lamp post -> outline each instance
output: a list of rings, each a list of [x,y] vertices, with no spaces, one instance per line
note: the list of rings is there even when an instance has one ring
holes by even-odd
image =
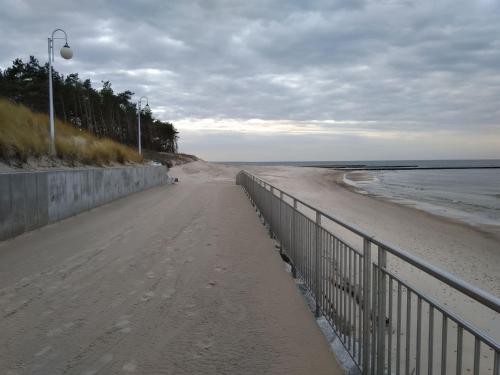
[[[146,108],[149,109],[148,99],[146,96],[142,96],[138,101],[138,148],[139,154],[142,154],[141,141],[141,108],[142,100],[145,99],[146,101]]]
[[[55,132],[54,119],[53,96],[52,69],[52,63],[54,59],[54,39],[64,39],[65,43],[60,52],[61,56],[65,59],[71,59],[73,55],[73,52],[69,46],[67,40],[67,35],[65,31],[61,29],[55,29],[52,33],[48,40],[49,74],[49,102],[50,124],[50,132],[51,140],[50,151],[51,155],[55,155]],[[64,38],[62,37],[57,37],[53,36],[59,31],[64,34]]]

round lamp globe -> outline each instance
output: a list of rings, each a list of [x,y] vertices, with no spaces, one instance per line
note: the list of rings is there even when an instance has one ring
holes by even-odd
[[[71,59],[73,56],[73,52],[71,48],[70,48],[68,44],[66,44],[61,48],[60,52],[61,56],[65,59]]]

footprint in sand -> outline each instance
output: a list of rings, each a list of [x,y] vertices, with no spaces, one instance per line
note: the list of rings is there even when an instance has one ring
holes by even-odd
[[[150,300],[155,296],[155,292],[151,291],[150,291],[146,293],[141,297],[141,301],[146,302]]]
[[[45,346],[45,347],[40,350],[40,351],[35,354],[35,357],[39,357],[42,356],[52,349],[52,346]]]
[[[196,345],[199,348],[204,350],[208,350],[213,344],[213,339],[209,338],[209,339],[202,340],[197,342]]]
[[[119,329],[119,331],[123,333],[127,333],[131,332],[130,321],[128,320],[128,316],[122,316],[120,319],[114,326]]]
[[[63,333],[63,329],[61,327],[57,327],[59,328],[51,329],[49,330],[46,335],[48,337],[53,337],[58,335],[62,333]]]
[[[86,375],[94,375],[98,373],[102,368],[113,360],[114,356],[113,354],[109,353],[102,356],[97,364],[94,365],[95,367],[91,369],[87,370],[82,374]]]
[[[135,372],[137,366],[134,360],[123,365],[122,370],[126,372]]]
[[[169,289],[168,289],[161,295],[162,299],[169,299],[174,295],[176,290],[173,288]]]

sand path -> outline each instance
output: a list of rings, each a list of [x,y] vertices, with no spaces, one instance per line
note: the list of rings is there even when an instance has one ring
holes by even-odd
[[[0,373],[5,374],[203,374],[340,374],[333,355],[291,277],[287,274],[274,246],[241,189],[234,185],[234,169],[193,163],[173,170],[180,180],[178,185],[155,188],[120,200],[0,244]]]

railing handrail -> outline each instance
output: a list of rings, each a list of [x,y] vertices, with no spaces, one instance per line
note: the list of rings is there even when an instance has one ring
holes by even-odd
[[[470,284],[448,272],[441,269],[394,245],[391,245],[381,240],[379,240],[373,235],[368,234],[358,227],[347,223],[342,220],[337,218],[318,209],[300,199],[295,197],[261,178],[245,170],[243,170],[238,173],[244,173],[251,177],[260,181],[271,188],[276,190],[294,200],[324,217],[366,239],[390,253],[407,262],[419,269],[429,274],[437,279],[461,292],[471,298],[480,302],[494,311],[500,314],[500,299],[494,295]]]

